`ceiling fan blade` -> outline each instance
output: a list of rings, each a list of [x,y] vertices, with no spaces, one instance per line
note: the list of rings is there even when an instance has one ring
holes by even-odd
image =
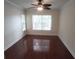
[[[31,8],[35,9],[37,7],[30,7],[26,9],[33,9]]]
[[[51,8],[43,8],[47,10],[51,10]]]
[[[37,0],[38,2],[42,2],[44,0]]]
[[[31,5],[37,6],[39,5],[33,4]]]
[[[43,6],[52,6],[52,4],[43,4]]]

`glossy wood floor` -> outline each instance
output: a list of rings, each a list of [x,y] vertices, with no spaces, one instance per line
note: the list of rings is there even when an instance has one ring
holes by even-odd
[[[11,47],[7,50],[5,51],[5,55],[6,59],[74,59],[72,56],[63,44],[60,40],[59,37],[55,36],[46,36],[32,35],[28,35],[23,38],[18,42]],[[34,50],[35,45],[36,47]],[[35,40],[37,41],[34,41]]]

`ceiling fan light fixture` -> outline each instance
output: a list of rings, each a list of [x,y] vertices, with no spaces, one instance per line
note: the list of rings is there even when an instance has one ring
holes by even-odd
[[[44,0],[37,0],[37,2],[38,3],[34,4],[31,5],[35,6],[38,11],[41,11],[45,9],[46,10],[50,10],[51,8],[49,7],[53,5],[52,4],[46,3],[44,3]]]
[[[43,7],[42,6],[38,6],[37,9],[38,11],[42,11],[43,9]]]

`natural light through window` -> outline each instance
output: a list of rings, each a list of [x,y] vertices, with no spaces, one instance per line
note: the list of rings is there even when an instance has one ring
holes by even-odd
[[[25,15],[21,15],[22,17],[22,30],[25,31],[26,30],[25,23]]]
[[[35,30],[51,30],[51,26],[52,16],[50,15],[33,15],[32,18],[32,29]]]

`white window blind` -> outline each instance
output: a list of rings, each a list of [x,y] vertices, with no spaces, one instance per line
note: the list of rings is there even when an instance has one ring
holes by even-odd
[[[51,26],[52,16],[50,15],[33,15],[32,18],[32,25],[33,23],[32,29],[35,30],[51,30]]]

